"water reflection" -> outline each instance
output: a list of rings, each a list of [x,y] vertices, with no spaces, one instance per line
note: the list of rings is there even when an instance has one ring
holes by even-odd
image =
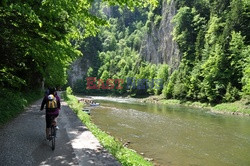
[[[250,132],[249,128],[250,124],[249,117],[238,117],[214,114],[206,110],[199,110],[192,108],[179,107],[153,104],[147,104],[137,103],[133,100],[126,100],[126,102],[118,101],[118,103],[116,98],[112,101],[98,99],[102,106],[92,109],[92,117],[94,122],[102,129],[109,132],[117,138],[123,139],[124,142],[129,141],[131,142],[130,147],[135,150],[143,153],[148,157],[154,158],[156,162],[162,165],[246,165],[250,165],[250,158],[248,157],[250,153]]]

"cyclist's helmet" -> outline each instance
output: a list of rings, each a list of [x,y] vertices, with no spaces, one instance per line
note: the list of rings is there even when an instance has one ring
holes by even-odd
[[[48,96],[48,100],[53,100],[54,98],[55,97],[51,94],[49,95]]]

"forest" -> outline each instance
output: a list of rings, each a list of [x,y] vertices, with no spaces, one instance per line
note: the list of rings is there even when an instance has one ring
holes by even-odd
[[[110,7],[108,13],[106,6],[96,5],[98,13],[109,22],[109,26],[105,26],[101,27],[101,31],[94,37],[90,37],[83,41],[81,51],[91,55],[93,65],[88,70],[86,75],[74,84],[74,91],[84,93],[96,93],[103,94],[112,93],[120,95],[127,94],[132,96],[145,95],[162,95],[168,99],[176,99],[194,101],[198,101],[215,104],[225,102],[231,102],[245,98],[250,94],[250,70],[249,23],[249,1],[227,0],[223,1],[207,0],[181,0],[169,1],[160,0],[157,7],[150,7],[142,9],[135,8],[135,11],[125,10],[121,10],[117,7]],[[163,5],[169,5],[174,3],[177,12],[171,21],[175,26],[172,33],[174,41],[177,42],[181,55],[181,59],[177,67],[165,62],[157,63],[152,63],[144,58],[141,51],[145,44],[145,36],[149,35],[158,28],[162,18],[163,9]],[[104,82],[108,79],[124,79],[123,89],[114,89],[103,90],[102,88],[95,90],[86,88],[86,77],[96,77]],[[128,78],[132,78],[133,83],[136,87],[127,86],[128,82]],[[154,80],[161,79],[163,86],[159,86]],[[138,88],[137,84],[144,84],[144,88]],[[102,86],[102,82],[95,81],[96,85]]]
[[[0,160],[13,164],[16,160],[35,165],[47,163],[62,164],[96,164],[94,158],[107,164],[111,153],[121,165],[184,165],[250,165],[249,155],[250,78],[250,0],[80,0],[0,0],[0,114],[1,144],[7,153],[0,156]],[[54,87],[63,91],[58,93],[64,103],[59,104],[60,116],[57,121],[60,128],[58,136],[59,150],[44,156],[46,142],[42,141],[42,129],[45,133],[42,121],[47,120],[48,110],[44,113],[39,109],[45,88]],[[96,136],[103,148],[92,141]],[[233,115],[247,116],[234,119]],[[87,136],[90,130],[95,136]],[[223,113],[232,115],[222,116]],[[35,124],[32,129],[28,126]]]
[[[64,0],[59,2],[53,1],[16,1],[2,0],[0,8],[1,12],[0,17],[0,21],[1,27],[0,31],[1,51],[1,60],[0,73],[1,75],[0,86],[4,88],[12,88],[23,89],[33,87],[33,85],[39,85],[43,80],[46,86],[59,86],[66,83],[66,70],[69,65],[74,59],[82,54],[79,50],[79,42],[85,39],[86,37],[95,35],[99,30],[99,26],[106,24],[107,21],[91,13],[90,8],[92,7],[93,1],[89,0],[73,1]],[[149,1],[140,0],[135,2],[129,0],[127,1],[119,1],[107,0],[106,3],[110,5],[115,5],[126,6],[130,8],[150,4],[156,4],[155,0]]]
[[[125,1],[121,0],[115,1],[111,0],[99,1],[86,0],[76,1],[65,0],[61,1],[14,1],[2,0],[0,7],[0,22],[1,26],[0,33],[1,49],[0,78],[1,94],[7,90],[16,91],[26,91],[32,89],[39,89],[42,85],[47,86],[63,87],[67,82],[67,71],[72,62],[81,56],[88,54],[93,65],[88,70],[81,80],[77,81],[73,88],[75,92],[93,93],[93,91],[86,89],[86,77],[95,77],[104,81],[108,79],[124,79],[123,87],[127,87],[127,80],[131,77],[134,84],[144,84],[146,88],[127,88],[108,90],[99,90],[94,93],[114,93],[119,95],[128,94],[132,96],[160,94],[167,98],[215,103],[231,102],[250,95],[250,78],[249,15],[249,0],[226,0],[222,1],[208,0],[141,0],[135,1],[129,0]],[[175,6],[177,12],[171,21],[175,27],[172,33],[174,41],[176,42],[181,53],[181,59],[178,66],[173,66],[165,62],[159,63],[152,63],[143,57],[141,50],[145,45],[142,41],[152,32],[157,30],[162,19],[162,13],[163,5],[171,5]],[[158,79],[162,80],[162,86],[155,82]]]
[[[43,87],[61,87],[67,83],[67,70],[71,63],[83,54],[80,50],[80,44],[86,39],[91,36],[95,36],[102,26],[107,26],[109,22],[97,14],[92,12],[94,0],[62,0],[58,1],[44,0],[29,0],[25,1],[15,0],[2,0],[0,3],[0,41],[1,45],[0,50],[0,101],[0,125],[15,117],[31,102],[42,97],[41,91]],[[102,2],[108,6],[118,6],[132,10],[137,7],[157,6],[157,0],[139,0],[135,1],[131,0],[103,0]]]

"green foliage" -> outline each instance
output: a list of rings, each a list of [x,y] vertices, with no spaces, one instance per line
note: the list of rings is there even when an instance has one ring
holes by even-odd
[[[158,67],[157,76],[154,78],[158,80],[162,80],[162,86],[164,83],[167,84],[169,74],[168,72],[169,68],[167,64],[163,64],[161,65],[160,65],[159,69]],[[154,90],[157,95],[161,94],[163,87],[160,87],[159,84],[156,83],[155,86]]]
[[[147,32],[150,33],[151,33],[152,29],[152,22],[148,20],[146,23]]]
[[[5,1],[5,3],[0,6],[0,11],[1,32],[0,39],[3,46],[1,50],[4,56],[3,62],[0,67],[1,69],[8,69],[2,75],[9,78],[14,78],[12,82],[11,80],[1,82],[2,86],[7,87],[15,87],[16,80],[24,82],[26,86],[31,86],[44,79],[45,79],[45,84],[49,86],[51,85],[55,86],[64,84],[66,80],[65,71],[70,62],[76,57],[80,55],[80,53],[70,41],[78,39],[84,35],[80,34],[79,29],[84,27],[85,31],[84,37],[96,32],[96,28],[92,26],[95,20],[100,24],[104,23],[88,13],[88,9],[90,5],[86,5],[85,1],[80,1],[78,5],[74,3],[69,3],[65,0],[60,2],[50,1],[43,1],[42,3],[32,2],[27,3],[16,1]],[[83,22],[79,23],[74,20],[79,20],[85,18]]]
[[[156,0],[136,0],[138,1],[130,0],[125,0],[127,1],[121,0],[103,0],[109,3],[111,5],[127,6],[129,8],[134,9],[134,7],[138,6],[142,6],[147,7],[149,5],[153,5],[151,6],[156,7],[158,3],[158,1]]]
[[[115,35],[114,37],[111,33],[105,40],[103,44],[104,51],[108,51],[108,50],[112,51],[116,49],[117,45],[116,46],[117,42],[117,39],[116,41]]]
[[[82,54],[79,50],[79,42],[88,37],[95,35],[100,30],[100,26],[108,24],[101,14],[97,13],[98,17],[92,14],[91,9],[95,8],[91,6],[95,4],[93,1],[81,0],[76,2],[67,0],[55,1],[43,1],[39,2],[35,1],[23,2],[17,0],[11,1],[5,0],[0,5],[0,24],[1,22],[0,37],[1,46],[0,50],[3,57],[0,66],[0,72],[1,78],[0,87],[21,89],[27,87],[40,87],[43,80],[46,86],[63,86],[66,82],[66,71],[71,62]],[[149,5],[156,6],[158,1],[154,0],[142,0],[134,1],[130,0],[126,1],[120,0],[103,0],[111,5],[119,5],[133,10],[137,7],[145,7]],[[115,49],[116,45],[116,37],[110,36],[106,42],[107,49]]]
[[[170,5],[170,4],[172,0],[166,0],[168,5]]]
[[[158,27],[160,26],[160,23],[162,19],[162,16],[158,15],[156,15],[154,21],[154,25]]]
[[[32,102],[40,98],[42,95],[41,91],[36,91],[30,92],[32,91],[18,92],[5,89],[1,89],[0,92],[0,125],[2,125],[9,121],[10,120],[16,117],[21,113],[23,112],[25,107]]]
[[[138,83],[140,78],[149,80],[163,78],[163,88],[157,89],[157,84],[149,81],[141,84],[149,87],[146,89],[131,89],[113,90],[112,93],[122,94],[127,93],[134,95],[163,94],[164,97],[169,98],[206,102],[212,103],[229,102],[240,99],[242,95],[245,96],[249,94],[249,35],[248,31],[249,27],[248,23],[249,15],[249,2],[245,0],[241,1],[233,0],[220,1],[210,0],[191,1],[187,0],[176,0],[177,12],[173,19],[174,29],[172,33],[174,39],[178,44],[182,57],[179,67],[172,73],[168,73],[168,67],[163,65],[149,63],[140,58],[139,52],[145,40],[146,33],[156,32],[162,17],[162,4],[167,4],[161,0],[156,8],[156,6],[141,10],[136,8],[133,13],[127,9],[121,10],[116,7],[112,8],[110,14],[103,17],[109,19],[109,26],[101,28],[101,32],[98,36],[100,49],[97,56],[100,61],[98,69],[93,69],[97,77],[105,79],[109,78],[126,80],[122,86],[128,85],[126,78],[131,77],[135,78],[134,82]],[[167,1],[168,5],[171,2]]]
[[[241,100],[233,102],[227,103],[222,103],[217,105],[212,108],[213,111],[216,111],[228,113],[236,115],[241,114],[241,115],[243,114],[250,115],[249,100],[250,99],[241,99]]]
[[[242,37],[240,33],[237,33],[233,31],[232,34],[232,38],[229,44],[229,50],[230,54],[228,57],[229,61],[231,62],[230,64],[230,68],[231,76],[230,81],[232,84],[233,85],[240,89],[242,88],[241,83],[241,79],[243,76],[243,66],[244,68],[245,59],[247,56],[243,54],[243,50],[245,49],[244,41],[244,37]]]
[[[163,92],[163,96],[167,98],[168,99],[173,97],[173,93],[175,85],[176,80],[177,78],[178,72],[176,69],[171,75],[169,81],[169,82],[164,84]]]
[[[185,7],[180,8],[178,12],[174,17],[173,22],[175,25],[173,32],[174,39],[178,44],[180,48],[181,51],[187,55],[186,59],[194,60],[193,54],[194,50],[194,45],[196,37],[196,35],[193,23],[194,15],[194,13],[191,8],[185,6]]]
[[[90,67],[87,72],[87,77],[89,77],[93,76],[93,72],[94,72],[92,67]]]
[[[154,22],[154,14],[151,10],[148,14],[148,20],[152,22],[153,20]]]
[[[179,69],[176,77],[175,84],[173,88],[173,93],[172,91],[173,98],[178,99],[187,99],[188,87],[190,86],[189,77],[189,73],[188,73],[189,71],[187,66],[183,65],[181,65]]]
[[[215,47],[215,49],[207,61],[203,64],[202,69],[203,69],[202,74],[202,76],[204,79],[202,83],[201,93],[202,91],[203,95],[202,93],[201,96],[206,98],[209,102],[220,102],[224,94],[225,88],[225,78],[226,80],[225,72],[223,69],[224,66],[223,65],[225,62],[225,55],[220,45],[218,43]]]
[[[106,27],[102,27],[101,33],[98,35],[101,42],[102,43],[101,48],[102,48],[97,54],[97,56],[100,61],[100,66],[97,70],[97,78],[101,79],[105,82],[108,78],[113,79],[123,79],[124,81],[123,86],[122,84],[123,89],[117,89],[116,85],[113,90],[105,90],[107,91],[99,90],[89,90],[88,93],[96,92],[97,93],[114,93],[123,94],[128,92],[131,93],[138,93],[130,88],[127,92],[126,85],[127,87],[127,81],[126,83],[128,77],[143,77],[142,69],[140,69],[140,65],[142,61],[140,57],[138,52],[140,49],[141,43],[143,38],[146,33],[145,26],[143,25],[146,21],[144,11],[139,13],[137,9],[133,12],[125,10],[119,10],[120,16],[117,13],[109,19],[110,26]],[[147,68],[149,73],[148,76],[153,79],[156,72],[157,72],[152,65],[151,73],[150,70],[151,66]],[[147,93],[154,93],[152,88],[147,92],[147,90],[137,92],[142,94]],[[146,77],[142,79],[147,79]]]
[[[72,95],[72,91],[73,92],[71,88],[72,87],[67,87],[66,90],[66,94],[68,95]]]
[[[200,98],[201,84],[201,65],[199,62],[193,69],[190,75],[190,83],[188,88],[187,97],[188,99],[193,100],[198,100],[202,98]]]
[[[86,92],[86,80],[80,79],[76,81],[74,85],[72,90],[75,92],[79,93],[83,93]]]
[[[242,90],[245,95],[248,83],[247,68],[247,51],[246,47],[249,42],[248,34],[245,32],[248,26],[245,22],[249,8],[248,9],[249,4],[245,1],[230,0],[226,1],[194,1],[176,0],[178,11],[173,20],[175,25],[173,33],[175,39],[178,44],[183,55],[176,79],[172,84],[165,85],[163,92],[167,98],[173,97],[179,99],[200,100],[204,102],[219,103],[224,101],[229,102],[240,99],[240,91]],[[175,84],[174,89],[171,85]]]
[[[109,72],[106,70],[105,69],[101,76],[101,78],[104,82],[105,81],[109,78]]]
[[[246,60],[245,67],[244,67],[242,80],[243,86],[242,90],[243,90],[244,95],[250,95],[250,59],[249,54],[250,56],[250,46],[248,46],[243,52],[244,55],[246,55]]]
[[[239,97],[239,91],[236,87],[232,87],[231,83],[229,83],[226,89],[226,93],[224,97],[224,100],[227,102],[233,102],[239,99],[240,95]]]

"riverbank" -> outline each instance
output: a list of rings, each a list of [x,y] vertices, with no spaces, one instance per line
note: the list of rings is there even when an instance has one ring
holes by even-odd
[[[127,99],[134,99],[142,103],[148,103],[163,104],[170,105],[183,106],[190,107],[207,109],[214,113],[225,114],[235,115],[244,116],[250,116],[250,96],[244,98],[238,101],[237,101],[230,103],[223,103],[215,105],[212,105],[208,103],[195,102],[189,101],[183,101],[175,99],[166,99],[162,96],[161,95],[157,95],[149,96],[151,95],[143,96],[132,97],[128,95],[118,96],[120,95],[103,95],[106,97],[112,97]],[[90,95],[93,96],[104,96],[102,95]]]
[[[224,103],[218,104],[213,106],[207,103],[195,102],[188,101],[184,101],[173,99],[166,99],[161,96],[149,96],[149,97],[138,99],[138,101],[145,103],[168,104],[166,105],[180,105],[189,107],[202,108],[210,110],[212,112],[223,114],[239,115],[244,116],[250,116],[250,103],[249,99],[245,98],[238,101],[236,101],[232,103]]]
[[[142,156],[136,153],[134,150],[124,147],[122,143],[121,143],[113,137],[102,131],[93,123],[92,124],[90,116],[86,113],[82,111],[83,107],[83,103],[82,102],[78,102],[78,99],[74,96],[72,94],[72,90],[69,88],[67,88],[66,92],[63,96],[65,97],[63,97],[67,102],[71,109],[76,113],[78,117],[87,127],[106,149],[123,165],[140,166],[138,165],[148,166],[152,166],[153,164]]]

